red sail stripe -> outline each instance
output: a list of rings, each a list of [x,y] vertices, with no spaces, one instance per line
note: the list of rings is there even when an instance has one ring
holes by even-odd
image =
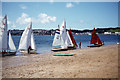
[[[5,25],[4,20],[7,19],[7,16],[5,16],[2,21],[3,25]]]
[[[55,30],[59,31],[61,30],[57,29]]]

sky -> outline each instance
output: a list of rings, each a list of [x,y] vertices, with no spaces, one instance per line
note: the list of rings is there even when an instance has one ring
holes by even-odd
[[[82,30],[87,29],[100,28],[117,27],[118,25],[118,3],[116,2],[2,2],[2,16],[0,16],[0,18],[2,18],[6,15],[7,15],[8,21],[8,28],[11,29],[25,29],[25,28],[32,20],[32,28],[35,29],[56,29],[58,25],[62,26],[61,25],[64,19],[66,21],[66,25],[67,29],[75,29]]]

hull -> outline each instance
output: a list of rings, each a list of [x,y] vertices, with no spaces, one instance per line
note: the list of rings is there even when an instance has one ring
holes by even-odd
[[[96,45],[91,45],[86,47],[99,47],[103,45],[98,45],[100,44]]]
[[[24,54],[28,54],[28,52],[27,50],[21,50],[20,53]],[[36,50],[30,50],[30,53],[29,54],[36,54]]]
[[[16,55],[16,51],[10,51],[6,52],[2,52],[2,54],[1,52],[2,56],[12,56]]]
[[[72,50],[77,48],[75,47],[71,47],[73,46],[69,47],[68,46],[68,50]]]
[[[65,51],[69,49],[66,48],[62,49],[64,48],[54,48],[50,51],[58,52],[56,51]]]
[[[31,49],[30,54],[36,54],[36,50],[32,50]]]
[[[23,54],[28,54],[28,51],[26,50],[20,50],[20,53]]]

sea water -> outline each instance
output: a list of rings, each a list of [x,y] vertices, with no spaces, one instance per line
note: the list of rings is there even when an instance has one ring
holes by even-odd
[[[39,53],[50,53],[52,48],[54,48],[52,46],[53,38],[54,40],[54,35],[50,36],[52,35],[34,35],[35,42],[38,54]],[[98,35],[101,41],[104,41],[105,46],[106,45],[117,44],[119,41],[118,42],[119,38],[118,40],[119,36],[120,35],[104,35],[100,34]],[[91,35],[79,35],[81,36],[77,35],[73,35],[75,39],[77,44],[79,44],[80,41],[81,43],[81,48],[87,48],[88,45],[90,45]],[[17,49],[18,49],[21,36],[12,35],[13,40]]]

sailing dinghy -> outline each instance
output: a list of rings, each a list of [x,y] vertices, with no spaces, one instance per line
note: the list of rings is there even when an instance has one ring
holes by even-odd
[[[15,55],[16,53],[16,48],[12,39],[12,37],[10,33],[9,34],[9,42],[8,39],[8,35],[7,26],[8,28],[7,23],[7,16],[5,16],[2,21],[2,26],[0,28],[0,48],[2,55],[6,56],[11,55]]]
[[[98,47],[102,46],[102,44],[101,39],[100,41],[98,34],[97,36],[96,32],[94,27],[91,38],[91,44],[95,44],[93,45],[87,46],[90,47]]]
[[[19,52],[24,54],[28,53],[28,48],[31,47],[30,52],[30,54],[36,54],[36,49],[35,45],[34,38],[32,31],[32,23],[31,21],[30,25],[27,26],[24,31],[21,37],[19,45],[18,51],[21,51]]]
[[[61,46],[58,48],[53,48],[52,51],[63,51],[67,50],[67,44],[66,43],[67,41],[66,36],[67,38],[66,26],[66,22],[64,20],[60,28],[61,29],[56,29],[55,35],[52,46]]]

